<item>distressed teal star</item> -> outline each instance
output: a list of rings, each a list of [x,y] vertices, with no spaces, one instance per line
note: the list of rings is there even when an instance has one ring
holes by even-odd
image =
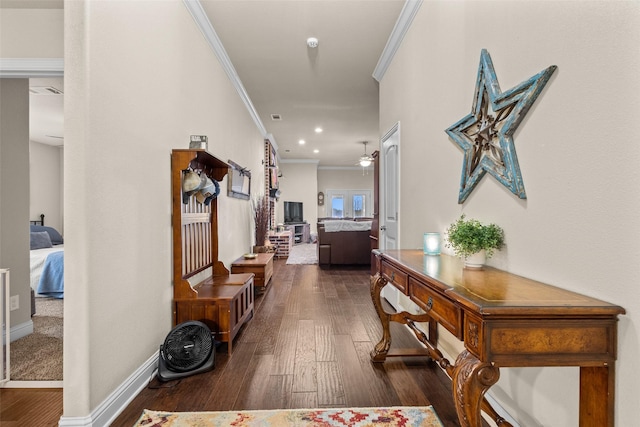
[[[556,69],[555,65],[549,67],[525,81],[505,92],[501,92],[490,56],[486,49],[482,49],[473,104],[471,113],[447,129],[446,133],[464,150],[464,158],[458,203],[462,204],[487,172],[495,178],[521,199],[527,199],[512,136]]]

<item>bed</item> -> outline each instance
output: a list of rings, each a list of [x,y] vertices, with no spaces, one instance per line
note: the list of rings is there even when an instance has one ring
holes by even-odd
[[[59,232],[53,228],[44,225],[44,215],[41,215],[40,220],[30,221],[30,241],[31,245],[30,256],[30,285],[36,296],[43,297],[64,298],[64,252],[63,239]]]

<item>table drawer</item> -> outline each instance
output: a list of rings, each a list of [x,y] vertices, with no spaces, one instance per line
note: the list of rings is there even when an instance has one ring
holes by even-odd
[[[407,273],[403,272],[392,265],[388,263],[383,260],[381,264],[381,270],[382,276],[386,279],[405,294],[407,294],[407,283],[408,277]]]
[[[410,276],[408,283],[410,299],[422,309],[429,312],[434,319],[458,338],[462,340],[462,310],[451,301],[445,298],[424,284]]]

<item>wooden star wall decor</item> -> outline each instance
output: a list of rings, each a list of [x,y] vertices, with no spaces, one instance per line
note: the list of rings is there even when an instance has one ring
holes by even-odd
[[[525,81],[505,92],[501,92],[490,56],[486,49],[482,49],[472,109],[471,113],[447,129],[446,133],[464,150],[464,158],[458,203],[462,204],[487,172],[508,188],[521,199],[527,199],[512,136],[556,69],[555,65],[549,67]]]

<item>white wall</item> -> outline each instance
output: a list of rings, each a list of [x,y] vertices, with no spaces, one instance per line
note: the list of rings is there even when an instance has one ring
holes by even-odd
[[[322,206],[318,206],[318,210],[317,214],[319,218],[330,216],[330,207],[329,200],[326,198],[327,190],[342,190],[347,189],[370,190],[373,198],[373,167],[369,167],[363,171],[362,168],[341,169],[335,168],[319,168],[318,173],[318,191],[322,191],[325,195],[325,204]]]
[[[317,162],[302,162],[294,163],[282,161],[279,164],[279,170],[282,174],[278,181],[281,192],[282,193],[276,205],[276,224],[284,223],[283,201],[303,202],[303,219],[310,224],[310,233],[317,233],[317,209],[318,175],[318,166]]]
[[[10,324],[12,328],[26,328],[28,333],[32,331],[30,300],[29,259],[29,172],[28,168],[29,156],[29,110],[28,79],[0,79],[0,268],[10,269],[11,296],[18,296],[20,308],[11,312]]]
[[[170,166],[171,149],[188,147],[190,134],[209,136],[209,152],[226,161],[231,159],[252,170],[260,170],[263,156],[263,139],[182,1],[102,2],[77,0],[65,2],[65,172],[65,270],[64,417],[83,417],[88,415],[131,374],[156,352],[171,328],[172,268]],[[219,249],[221,260],[227,264],[247,251],[251,241],[249,201],[228,198],[224,190],[218,200]],[[263,178],[257,173],[252,178],[253,189],[264,188]],[[227,178],[220,184],[226,188]]]
[[[38,220],[41,214],[45,214],[45,225],[53,227],[64,235],[62,202],[63,198],[63,148],[30,141],[29,146],[30,201],[29,209],[30,213],[29,220]]]
[[[30,8],[18,9],[0,8],[0,57],[5,58],[63,58],[63,9],[34,9]]]
[[[640,2],[579,1],[428,1],[424,2],[380,86],[381,135],[397,121],[401,121],[401,238],[404,247],[419,247],[423,230],[443,230],[461,214],[502,225],[506,234],[506,248],[490,260],[490,264],[524,276],[583,293],[627,308],[619,323],[615,425],[628,426],[637,424],[637,392],[640,308],[637,287],[640,259],[639,187],[640,145],[633,136],[640,132],[640,49]],[[443,131],[470,112],[481,49],[489,50],[502,91],[508,90],[552,64],[559,67],[513,137],[528,198],[522,201],[487,174],[463,205],[457,203],[463,153]],[[500,382],[490,390],[523,426],[577,427],[578,368],[529,368],[525,369],[502,369]]]

